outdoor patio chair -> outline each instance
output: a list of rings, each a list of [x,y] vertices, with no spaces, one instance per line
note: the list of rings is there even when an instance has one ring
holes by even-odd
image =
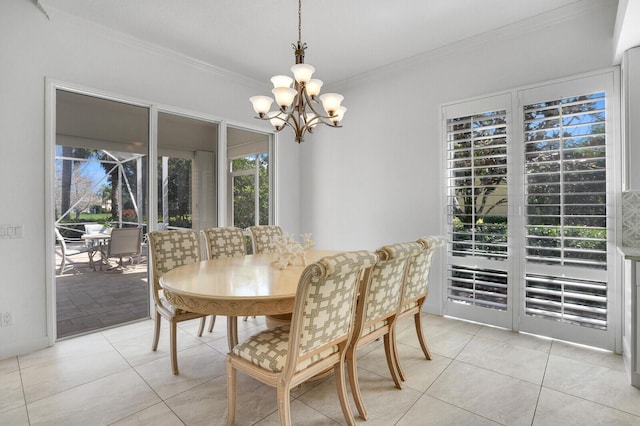
[[[130,263],[133,263],[133,256],[137,257],[138,263],[141,255],[142,233],[142,228],[138,227],[134,228],[117,228],[112,230],[107,249],[107,259],[114,258],[118,258],[118,268],[123,268],[123,258],[128,257],[130,258]]]
[[[61,261],[58,273],[61,275],[65,272],[65,268],[70,261],[68,258],[68,256],[81,253],[81,250],[72,249],[68,248],[66,242],[64,238],[56,226],[55,233],[56,239],[60,248],[61,254]]]

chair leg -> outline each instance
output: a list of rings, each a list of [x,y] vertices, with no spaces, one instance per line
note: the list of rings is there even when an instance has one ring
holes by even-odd
[[[160,328],[161,316],[156,310],[155,315],[155,319],[154,336],[152,346],[152,350],[156,352],[157,348],[159,339]]]
[[[281,426],[291,426],[290,397],[290,389],[289,384],[278,383],[277,390],[278,409],[279,413],[280,421]]]
[[[202,316],[204,317],[201,317],[200,323],[198,331],[198,337],[201,337],[203,333],[206,323],[206,316]]]
[[[176,337],[177,331],[177,324],[175,321],[171,321],[170,327],[170,353],[171,363],[174,376],[175,375],[179,374],[177,358],[177,341]]]
[[[401,365],[397,348],[397,344],[395,332],[395,326],[391,332],[389,336],[390,340],[390,345],[392,349],[392,355],[394,358],[394,363],[399,377],[401,381],[406,381],[406,376],[401,366]]]
[[[336,383],[338,395],[342,410],[348,426],[355,426],[355,420],[352,413],[347,397],[346,387],[345,382],[344,359],[343,357],[336,365],[334,369],[336,379]]]
[[[227,380],[228,384],[227,388],[228,394],[228,406],[227,425],[233,425],[235,422],[236,400],[236,371],[229,360],[227,358]]]
[[[66,264],[66,256],[64,252],[63,251],[61,258],[61,263],[59,273],[59,275],[62,275],[64,273],[64,269]]]
[[[213,330],[215,324],[216,318],[216,316],[215,315],[211,315],[210,323],[208,331],[209,332],[211,333]]]
[[[421,316],[421,310],[420,308],[414,316],[415,325],[418,338],[420,344],[423,352],[427,360],[431,360],[431,356],[425,340],[422,327]]]
[[[390,373],[395,384],[396,388],[401,389],[403,388],[402,380],[398,371],[396,363],[397,355],[397,349],[395,346],[395,341],[392,335],[393,331],[390,329],[389,333],[384,336],[384,340],[385,352],[387,363]]]
[[[348,376],[353,398],[357,408],[359,415],[363,420],[367,420],[367,415],[365,406],[363,401],[358,378],[357,369],[356,352],[355,348],[347,350],[346,359]]]

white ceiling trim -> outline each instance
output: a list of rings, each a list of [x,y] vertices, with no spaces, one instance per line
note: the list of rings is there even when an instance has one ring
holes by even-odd
[[[121,43],[131,48],[144,50],[159,55],[181,62],[185,64],[220,76],[245,86],[257,88],[255,90],[263,90],[271,85],[241,74],[223,68],[189,56],[180,52],[149,42],[89,20],[83,19],[51,5],[45,0],[38,0],[37,7],[41,9],[48,19],[62,25],[74,26],[78,28],[91,31],[107,39]]]
[[[393,71],[399,67],[410,67],[414,63],[437,59],[444,56],[450,55],[453,50],[473,49],[493,42],[510,39],[538,31],[542,28],[561,24],[591,14],[595,10],[600,10],[603,14],[608,10],[607,4],[597,0],[587,0],[570,4],[554,10],[483,33],[477,36],[454,42],[394,63],[388,64],[353,77],[342,80],[332,84],[333,88],[339,91],[351,83],[387,70]]]

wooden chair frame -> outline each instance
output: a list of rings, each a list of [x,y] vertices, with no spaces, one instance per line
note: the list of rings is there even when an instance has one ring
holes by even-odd
[[[160,276],[166,272],[165,270],[160,270],[158,264],[161,254],[157,243],[162,238],[166,236],[170,237],[182,235],[190,239],[196,247],[196,256],[188,262],[182,264],[194,263],[200,260],[200,241],[198,233],[194,231],[184,231],[172,230],[170,231],[154,231],[149,233],[149,245],[151,253],[151,260],[153,276],[153,296],[155,308],[155,323],[152,350],[156,352],[158,344],[160,331],[161,316],[163,317],[170,323],[170,355],[173,374],[179,374],[177,358],[177,323],[194,319],[201,318],[198,334],[199,338],[202,334],[205,326],[206,315],[185,311],[178,309],[171,309],[162,302],[160,295],[162,289],[159,283]]]
[[[354,337],[346,353],[347,369],[353,398],[361,418],[367,420],[367,414],[359,384],[356,353],[358,349],[382,337],[384,342],[387,365],[395,385],[399,390],[403,387],[401,378],[396,361],[398,357],[396,352],[395,333],[395,325],[401,302],[401,298],[404,288],[409,259],[421,251],[421,246],[416,243],[404,243],[383,247],[375,252],[379,258],[378,262],[366,271],[365,276],[360,285],[359,295],[357,303]]]
[[[240,370],[260,381],[277,389],[277,399],[281,425],[287,426],[291,424],[290,395],[292,388],[321,373],[334,369],[338,395],[342,410],[348,425],[356,425],[348,401],[345,380],[345,354],[351,340],[355,314],[355,309],[349,309],[348,330],[330,341],[301,356],[299,350],[303,336],[308,332],[303,324],[305,308],[314,279],[328,278],[332,274],[321,260],[305,268],[299,282],[289,334],[288,348],[284,366],[281,371],[275,372],[248,361],[232,352],[227,355],[228,397],[228,413],[227,424],[232,425],[235,421],[236,397],[236,371]],[[374,253],[363,251],[353,253],[364,266],[350,271],[348,283],[351,287],[347,290],[352,293],[350,302],[352,307],[356,305],[357,292],[363,269],[376,263],[377,257]],[[328,349],[337,346],[338,350],[305,368],[298,370],[300,363],[318,356]]]
[[[246,242],[244,230],[234,227],[218,227],[205,229],[201,232],[205,239],[206,247],[207,259],[215,259],[229,257],[241,257],[246,255]],[[222,247],[216,241],[216,237],[222,237],[226,238],[233,237],[239,238],[242,242],[230,252],[225,252],[221,250]],[[227,330],[228,336],[237,336],[237,317],[227,317]],[[210,321],[208,331],[212,333],[216,320],[216,315],[212,315]]]
[[[397,321],[413,315],[416,332],[422,352],[427,360],[431,360],[431,355],[425,339],[422,324],[422,307],[428,295],[428,282],[431,262],[434,251],[440,244],[440,239],[432,237],[424,237],[417,240],[422,249],[420,253],[410,259],[409,262],[406,277],[406,282],[404,287],[401,305]],[[399,375],[402,380],[406,382],[406,376],[401,366],[400,360],[396,349],[393,350],[396,358],[395,364],[397,365]],[[406,294],[412,286],[415,286],[416,291],[411,295]]]

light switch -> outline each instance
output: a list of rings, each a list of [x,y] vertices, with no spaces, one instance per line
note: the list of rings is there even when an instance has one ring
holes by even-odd
[[[24,230],[24,226],[22,225],[19,225],[15,226],[15,237],[18,238],[23,238]]]
[[[6,229],[6,236],[10,238],[12,238],[14,235],[14,230],[13,226],[7,226]]]
[[[6,235],[6,226],[4,225],[0,225],[0,238],[4,238]]]

